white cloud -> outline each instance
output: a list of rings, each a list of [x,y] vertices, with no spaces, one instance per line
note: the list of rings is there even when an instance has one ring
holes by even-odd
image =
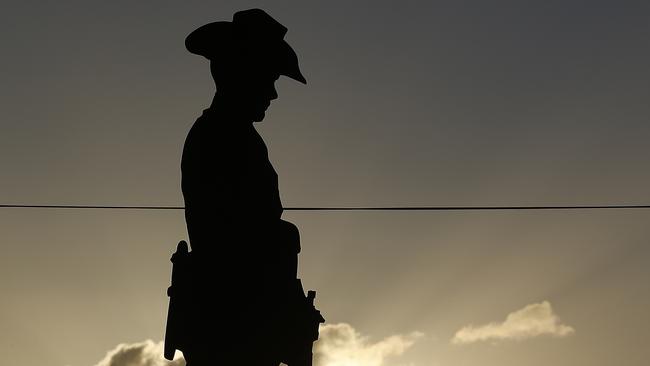
[[[404,353],[423,334],[419,332],[413,332],[407,335],[396,335],[390,336],[378,342],[374,343],[369,342],[368,338],[363,336],[347,323],[340,323],[338,324],[327,324],[320,327],[320,339],[315,343],[314,348],[315,358],[313,363],[317,366],[382,366],[386,357],[398,356]]]
[[[320,338],[314,345],[314,366],[381,366],[386,358],[398,356],[405,352],[423,333],[416,332],[406,335],[394,335],[374,343],[370,342],[367,337],[363,336],[350,325],[345,323],[327,324],[320,327]],[[108,353],[96,366],[184,366],[185,362],[180,352],[176,353],[176,358],[172,363],[163,359],[163,342],[156,342],[148,340],[143,342],[131,344],[120,344]]]
[[[106,356],[95,366],[184,366],[185,362],[180,352],[176,352],[174,361],[168,361],[163,358],[163,342],[155,342],[151,340],[131,344],[120,344],[106,354]]]
[[[494,322],[481,326],[477,326],[469,325],[457,331],[451,342],[455,344],[466,344],[481,341],[510,340],[520,340],[544,335],[548,335],[558,337],[564,337],[570,335],[575,332],[572,327],[562,324],[558,316],[554,314],[551,305],[548,301],[528,305],[521,309],[507,315],[505,321],[498,323]]]

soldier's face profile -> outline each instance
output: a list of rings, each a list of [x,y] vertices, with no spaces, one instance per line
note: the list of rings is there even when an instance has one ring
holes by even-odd
[[[263,120],[266,111],[270,105],[271,101],[278,98],[277,90],[275,88],[275,82],[280,75],[276,73],[265,73],[257,76],[252,82],[252,84],[249,90],[250,92],[247,98],[250,102],[246,104],[250,111],[252,120],[255,122],[259,122]]]
[[[261,122],[265,116],[265,112],[270,105],[271,101],[279,97],[275,88],[275,82],[279,77],[278,72],[266,72],[261,71],[257,72],[250,72],[236,82],[235,91],[241,113],[243,113],[254,122]]]

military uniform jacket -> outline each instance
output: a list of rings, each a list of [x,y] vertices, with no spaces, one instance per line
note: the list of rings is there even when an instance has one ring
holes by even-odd
[[[250,122],[238,120],[236,116],[214,109],[206,109],[192,127],[185,142],[181,166],[182,174],[182,189],[185,201],[187,224],[192,250],[213,250],[228,244],[218,241],[218,237],[235,235],[240,236],[254,228],[279,220],[282,213],[282,206],[279,195],[277,174],[269,161],[267,148],[261,137]]]
[[[267,146],[250,122],[241,120],[231,113],[213,107],[204,111],[191,128],[184,145],[181,167],[186,220],[192,253],[191,276],[187,294],[183,333],[188,337],[185,344],[208,348],[207,344],[221,344],[220,337],[240,339],[243,343],[249,342],[270,345],[268,338],[268,329],[284,330],[298,304],[296,295],[297,255],[300,250],[298,230],[294,225],[280,219],[282,210],[278,187],[278,177],[268,158]]]

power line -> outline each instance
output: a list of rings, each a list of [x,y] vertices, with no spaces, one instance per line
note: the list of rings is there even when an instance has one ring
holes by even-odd
[[[284,211],[484,211],[488,210],[492,211],[503,210],[592,210],[615,209],[650,209],[650,205],[625,205],[618,204],[614,205],[573,205],[551,206],[367,206],[345,207],[332,206],[330,207],[284,207]],[[184,206],[146,206],[92,205],[46,205],[24,204],[0,204],[0,208],[21,208],[44,209],[102,209],[125,210],[183,210]]]
[[[185,208],[181,206],[133,206],[103,205],[62,205],[64,204],[56,205],[45,205],[23,204],[0,204],[0,208],[23,208],[46,209],[106,209],[129,210],[182,210]]]

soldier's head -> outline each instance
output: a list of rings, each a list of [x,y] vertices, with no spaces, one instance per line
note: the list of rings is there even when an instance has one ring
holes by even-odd
[[[279,78],[280,74],[277,70],[270,69],[263,67],[252,65],[247,65],[244,63],[234,64],[230,63],[225,65],[219,59],[214,59],[210,61],[210,70],[216,86],[219,97],[224,99],[231,109],[253,121],[258,122],[264,118],[266,109],[269,107],[271,101],[279,97],[275,88],[275,81]]]
[[[226,99],[230,106],[253,121],[261,121],[271,101],[278,97],[274,84],[281,74],[306,84],[305,79],[300,71],[296,54],[283,38],[287,29],[259,8],[236,12],[232,22],[216,22],[207,24],[193,31],[185,40],[186,47],[190,52],[204,56],[210,61],[210,69],[217,88],[217,94]]]

